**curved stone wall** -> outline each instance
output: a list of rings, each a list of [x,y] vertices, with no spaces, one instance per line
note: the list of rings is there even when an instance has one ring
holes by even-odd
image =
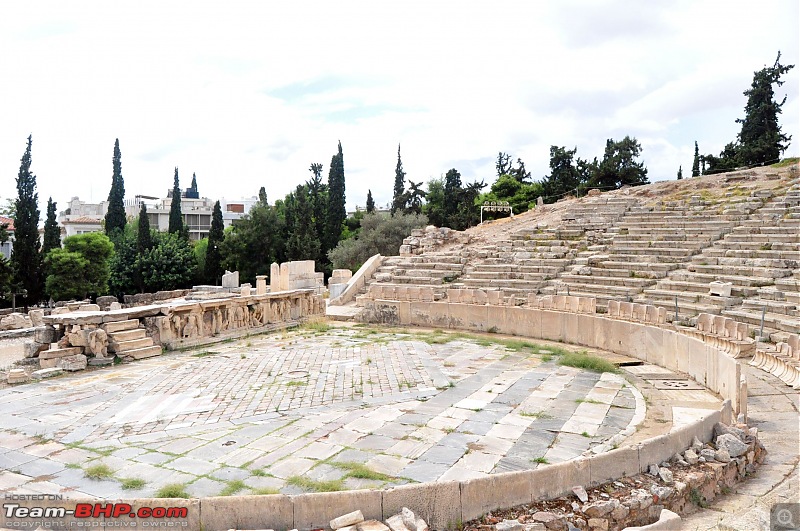
[[[599,315],[576,314],[532,308],[461,304],[372,301],[367,306],[364,320],[376,323],[438,327],[503,333],[588,346],[626,355],[688,374],[725,399],[719,411],[712,411],[695,422],[637,444],[532,470],[495,474],[479,479],[406,485],[390,489],[283,495],[215,497],[187,500],[141,499],[123,501],[136,507],[183,506],[190,508],[186,528],[211,530],[272,528],[308,530],[327,527],[330,520],[349,511],[361,510],[365,517],[383,520],[397,513],[404,505],[426,520],[432,529],[454,528],[461,522],[476,518],[488,511],[568,494],[574,485],[594,486],[621,477],[637,474],[689,447],[694,437],[704,442],[711,440],[715,422],[732,423],[735,413],[746,412],[746,385],[741,381],[741,370],[738,362],[700,340],[667,328],[612,319]],[[97,500],[68,500],[66,505]]]

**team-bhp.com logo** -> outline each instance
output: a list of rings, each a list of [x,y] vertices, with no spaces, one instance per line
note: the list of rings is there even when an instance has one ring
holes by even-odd
[[[35,498],[44,502],[40,505],[25,505],[8,501],[9,495],[3,505],[4,526],[12,528],[71,528],[94,527],[187,527],[188,507],[140,507],[135,509],[130,503],[77,503],[73,509],[51,505],[47,505],[47,501],[57,502],[62,496],[44,496],[48,497]],[[31,500],[28,496],[20,496],[19,499]],[[58,521],[69,518],[69,521]]]

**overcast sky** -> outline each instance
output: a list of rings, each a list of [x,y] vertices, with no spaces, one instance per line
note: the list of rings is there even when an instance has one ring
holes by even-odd
[[[272,202],[309,178],[310,163],[323,163],[325,179],[339,139],[343,144],[348,209],[364,204],[368,188],[380,205],[391,199],[398,142],[407,177],[416,182],[438,177],[454,166],[466,182],[483,179],[491,185],[498,150],[521,158],[537,180],[548,173],[550,145],[576,147],[583,158],[601,157],[605,139],[633,135],[641,142],[651,181],[674,179],[679,165],[690,173],[695,139],[702,153],[716,153],[737,134],[753,72],[773,63],[780,49],[783,64],[797,64],[800,46],[798,0],[732,1],[368,2],[132,2],[31,2],[0,3],[0,198],[16,197],[15,180],[28,135],[33,134],[32,161],[42,205],[51,195],[62,210],[71,196],[97,202],[107,197],[111,181],[113,143],[119,137],[127,198],[136,194],[165,196],[177,165],[184,189],[196,173],[201,196],[232,199],[254,195],[264,185]],[[800,154],[800,67],[791,70],[777,94],[789,96],[781,119],[784,132],[795,136],[786,155]]]

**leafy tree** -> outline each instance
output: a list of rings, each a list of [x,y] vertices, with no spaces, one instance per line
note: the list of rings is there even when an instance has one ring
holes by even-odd
[[[219,246],[220,247],[224,239],[224,225],[220,202],[216,201],[213,207],[211,225],[207,245],[207,250],[205,255],[204,268],[205,277],[207,282],[212,285],[217,285],[221,280],[224,270],[221,264],[222,259]]]
[[[145,203],[142,201],[137,225],[136,250],[138,254],[142,254],[153,247],[153,239],[149,221],[149,219]]]
[[[718,157],[710,154],[700,157],[702,166],[702,175],[710,174],[733,170],[738,166],[738,147],[732,142],[726,145]]]
[[[701,175],[700,170],[700,158],[698,144],[695,140],[695,146],[694,157],[692,167],[692,177],[696,177]]]
[[[172,191],[171,203],[169,216],[168,231],[171,234],[184,234],[185,230],[181,208],[181,191],[179,181],[178,168],[175,166],[174,177],[174,183]]]
[[[275,207],[258,202],[249,213],[238,220],[234,220],[232,227],[227,230],[221,246],[224,267],[230,270],[238,270],[243,282],[255,282],[255,275],[269,275],[271,263],[284,261],[284,216],[278,214],[284,210],[284,205],[282,201],[277,201]]]
[[[511,175],[519,182],[524,182],[531,179],[531,173],[526,170],[524,162],[519,158],[517,160],[517,167],[511,170]]]
[[[46,279],[46,291],[52,299],[57,300],[84,299],[90,291],[90,284],[83,274],[89,267],[89,262],[80,253],[67,251],[61,248],[52,250],[47,256],[45,262],[49,274]]]
[[[682,166],[679,166],[679,169],[677,173],[677,180],[682,180],[683,178],[682,170]]]
[[[317,261],[320,249],[320,244],[313,226],[308,220],[312,218],[312,210],[308,200],[308,191],[306,186],[298,185],[293,195],[294,199],[291,204],[293,209],[292,216],[293,226],[290,230],[289,237],[286,244],[286,252],[289,260],[313,260]]]
[[[110,236],[123,230],[127,222],[124,204],[124,194],[125,196],[124,182],[121,171],[121,155],[118,138],[116,139],[114,147],[112,163],[113,168],[111,188],[108,197],[108,210],[105,217],[105,233]]]
[[[638,163],[634,160],[641,154],[641,146],[636,139],[626,136],[622,141],[616,142],[612,139],[607,140],[605,151],[603,159],[598,166],[591,183],[592,187],[604,189],[616,189],[626,185],[633,186],[648,184],[647,171],[643,163]]]
[[[56,300],[61,300],[73,298],[86,298],[89,294],[100,295],[107,293],[110,274],[109,262],[114,250],[114,246],[107,236],[98,232],[69,236],[65,239],[63,248],[57,248],[50,251],[47,256],[46,261],[49,274],[46,279],[46,290],[51,297]]]
[[[42,297],[43,278],[42,271],[42,260],[38,228],[40,213],[38,207],[38,195],[36,191],[36,177],[31,171],[31,153],[32,137],[29,135],[16,182],[18,194],[15,204],[15,240],[11,258],[15,281],[19,287],[27,290],[28,295],[26,299],[38,302]]]
[[[384,214],[366,214],[361,221],[361,230],[356,237],[341,241],[328,255],[334,268],[346,268],[355,271],[370,257],[379,253],[385,256],[397,255],[404,239],[409,236],[413,229],[423,227],[427,224],[427,218],[423,215],[416,215],[399,212],[393,216]]]
[[[583,177],[574,160],[577,149],[569,150],[564,147],[550,146],[550,175],[544,177],[542,184],[546,202],[554,202],[566,195],[573,192],[578,189],[583,182]]]
[[[196,263],[191,243],[180,234],[155,232],[154,237],[154,246],[138,257],[142,273],[144,290],[150,292],[179,289],[191,287],[196,271]]]
[[[423,208],[423,212],[427,217],[430,223],[435,226],[441,227],[446,225],[446,216],[444,208],[444,178],[432,178],[427,184],[427,192],[426,197],[427,201]]]
[[[52,197],[48,198],[46,220],[44,226],[42,253],[45,257],[50,250],[61,247],[61,236],[60,229],[57,222],[56,215],[56,203],[52,201]]]
[[[743,165],[762,164],[777,161],[788,146],[792,136],[781,133],[778,117],[786,100],[786,95],[779,104],[775,99],[773,85],[781,86],[784,82],[779,79],[795,65],[781,65],[779,61],[781,56],[780,51],[773,66],[764,68],[754,73],[751,88],[743,93],[747,98],[745,109],[745,117],[735,121],[742,124],[741,130],[738,136],[738,161]]]
[[[137,249],[138,235],[141,235],[142,222],[147,218],[140,213],[137,231],[133,230],[132,224],[128,224],[121,235],[116,240],[114,246],[114,253],[109,262],[110,275],[109,280],[109,292],[121,299],[126,294],[131,294],[145,291],[141,272],[141,265],[139,259],[140,254]]]
[[[477,204],[480,205],[487,201],[507,201],[511,206],[515,215],[526,211],[533,207],[537,198],[543,195],[543,185],[540,183],[524,183],[519,181],[511,175],[502,175],[492,186],[489,193],[483,194],[477,199]],[[483,216],[484,220],[499,217],[508,217],[509,214],[503,213],[494,213],[486,211]]]
[[[400,152],[400,145],[398,144],[397,162],[395,171],[394,190],[392,203],[390,211],[393,216],[398,211],[405,211],[408,197],[405,195],[404,180],[406,174],[403,169]]]
[[[324,240],[322,243],[322,249],[324,253],[336,246],[340,238],[342,231],[342,225],[347,216],[346,215],[345,177],[341,142],[338,143],[338,153],[332,157],[328,181],[328,202],[327,207]]]
[[[371,188],[368,192],[366,203],[366,211],[368,214],[376,212],[375,211],[375,205],[371,192]]]

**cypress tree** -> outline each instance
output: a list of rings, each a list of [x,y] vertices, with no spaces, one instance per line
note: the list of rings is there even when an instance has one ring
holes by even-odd
[[[175,167],[174,176],[174,185],[173,185],[169,219],[168,232],[181,235],[184,234],[184,227],[181,206],[181,191],[179,183],[178,167]]]
[[[682,166],[679,166],[679,169],[677,175],[677,180],[682,180],[683,178],[682,170]]]
[[[46,257],[46,256],[50,250],[61,247],[60,229],[59,228],[56,217],[56,203],[52,201],[52,197],[49,197],[47,205],[47,209],[46,220],[44,226],[44,230],[42,251],[42,255]]]
[[[322,181],[322,172],[323,166],[319,163],[312,163],[309,169],[313,176],[306,184],[308,189],[312,212],[312,219],[315,230],[317,240],[320,242],[324,241],[325,236],[326,210],[326,206],[328,198],[327,193],[327,187]],[[324,260],[324,256],[320,256],[321,260]]]
[[[342,225],[346,217],[345,177],[344,173],[343,156],[341,141],[338,144],[338,153],[332,157],[329,173],[328,186],[328,193],[329,191],[326,219],[325,241],[322,247],[323,251],[323,255],[327,255],[327,251],[336,247],[341,236],[342,229]]]
[[[113,167],[112,179],[112,183],[108,198],[108,210],[105,217],[105,233],[110,236],[114,233],[123,231],[126,224],[126,218],[124,204],[124,183],[121,171],[121,153],[119,147],[119,142],[116,138],[114,147],[112,163]]]
[[[397,163],[395,172],[394,191],[393,199],[391,209],[391,214],[393,215],[398,211],[404,211],[406,206],[406,199],[404,187],[404,181],[405,173],[403,169],[400,153],[400,145],[398,145]]]
[[[39,238],[38,227],[40,212],[38,208],[38,194],[36,190],[36,177],[31,171],[31,154],[32,136],[29,135],[26,149],[22,158],[17,180],[17,186],[18,196],[15,203],[15,240],[12,252],[11,259],[16,284],[27,291],[28,295],[26,300],[37,302],[41,299],[43,291],[42,256],[40,252],[41,246]]]
[[[371,190],[368,190],[368,193],[366,201],[366,212],[367,214],[374,213],[375,211],[375,205],[371,192]]]
[[[137,251],[140,255],[153,247],[153,243],[149,220],[145,203],[142,201],[138,221],[137,246]]]
[[[700,158],[698,144],[695,140],[695,146],[694,157],[692,167],[692,177],[696,177],[700,176]]]
[[[205,269],[205,273],[206,281],[213,286],[220,282],[224,271],[221,264],[221,257],[220,246],[224,239],[224,225],[220,202],[216,201],[213,208],[211,225],[208,240],[208,244],[206,252]]]

